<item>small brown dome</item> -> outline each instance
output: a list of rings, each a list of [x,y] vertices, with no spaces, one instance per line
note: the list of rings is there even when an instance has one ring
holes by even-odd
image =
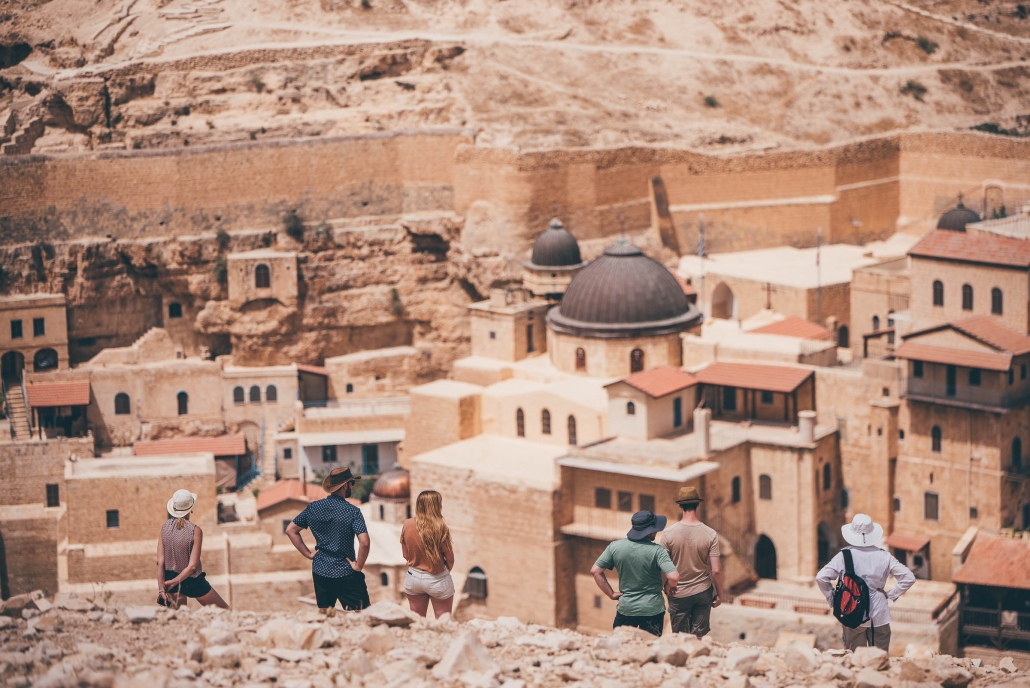
[[[377,497],[387,499],[410,499],[410,473],[396,464],[393,468],[380,474],[373,487],[372,494]]]
[[[573,235],[565,229],[561,221],[554,217],[546,229],[535,240],[532,251],[531,266],[539,268],[579,268],[583,263],[578,243]]]
[[[937,229],[957,231],[965,231],[967,224],[976,223],[981,221],[980,216],[973,210],[966,207],[960,200],[956,207],[944,213],[939,220],[937,225]]]

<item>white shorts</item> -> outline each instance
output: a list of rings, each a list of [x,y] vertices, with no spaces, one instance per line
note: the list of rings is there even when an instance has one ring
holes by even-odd
[[[454,586],[450,572],[445,569],[441,574],[434,574],[409,566],[404,585],[404,590],[407,595],[429,595],[432,599],[444,600],[453,597],[455,592]]]

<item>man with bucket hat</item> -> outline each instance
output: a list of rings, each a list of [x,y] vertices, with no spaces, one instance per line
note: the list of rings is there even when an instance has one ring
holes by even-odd
[[[691,633],[700,638],[710,631],[711,609],[720,605],[723,594],[723,584],[718,535],[716,531],[701,522],[696,511],[703,500],[695,486],[680,487],[676,501],[681,509],[682,515],[679,521],[663,531],[660,543],[669,554],[679,573],[679,583],[669,596],[669,610],[672,632]]]
[[[361,610],[371,605],[362,570],[370,549],[370,540],[362,513],[358,508],[345,499],[351,495],[352,484],[361,476],[352,476],[350,468],[336,468],[323,481],[323,489],[328,493],[326,497],[312,502],[287,526],[286,534],[299,552],[312,561],[312,573],[318,609],[329,616],[333,615],[337,599],[345,610]],[[301,537],[301,531],[309,527],[316,540],[315,552],[311,552]],[[353,551],[355,535],[359,544],[358,552]]]
[[[834,604],[834,589],[832,581],[839,579],[844,574],[861,577],[868,589],[869,605],[869,620],[855,628],[842,627],[844,648],[853,651],[859,647],[874,646],[888,652],[891,634],[888,600],[895,601],[916,582],[913,573],[888,552],[877,546],[883,537],[883,528],[867,515],[859,513],[854,516],[853,521],[841,527],[842,537],[850,546],[838,554],[817,573],[816,580],[818,586],[832,608]],[[884,590],[889,576],[894,576],[895,584],[889,592]],[[851,563],[845,561],[845,550]]]
[[[655,535],[665,527],[668,519],[664,516],[657,516],[650,511],[640,511],[632,516],[632,527],[627,534],[627,538],[610,543],[591,569],[591,573],[602,592],[611,599],[619,601],[613,627],[633,626],[658,636],[662,635],[664,625],[665,607],[662,591],[674,589],[679,581],[679,575],[667,552],[654,542]],[[619,592],[615,592],[607,580],[604,571],[614,569],[618,572]]]

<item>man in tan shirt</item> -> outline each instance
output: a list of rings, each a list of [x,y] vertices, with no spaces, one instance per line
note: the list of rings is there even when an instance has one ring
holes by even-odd
[[[692,633],[699,638],[710,632],[710,619],[711,609],[720,605],[723,593],[723,585],[718,536],[715,530],[703,524],[697,516],[697,508],[703,500],[695,487],[682,487],[676,500],[682,511],[681,520],[664,530],[662,534],[661,544],[668,552],[679,573],[680,581],[669,597],[669,609],[672,632]]]

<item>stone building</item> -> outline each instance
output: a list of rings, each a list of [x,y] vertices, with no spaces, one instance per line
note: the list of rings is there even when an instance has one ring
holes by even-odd
[[[67,369],[69,365],[66,302],[63,294],[34,294],[21,296],[6,296],[0,299],[0,363],[3,381],[7,384],[19,381],[23,370],[38,372]]]
[[[523,286],[532,296],[557,301],[563,295],[572,279],[586,263],[582,259],[578,243],[574,237],[564,226],[558,218],[554,218],[534,242],[530,261],[523,262]]]
[[[276,301],[285,306],[292,307],[297,305],[298,293],[298,265],[296,253],[267,249],[261,249],[242,253],[232,253],[227,257],[229,303],[236,308],[240,308],[251,302],[263,302]]]

